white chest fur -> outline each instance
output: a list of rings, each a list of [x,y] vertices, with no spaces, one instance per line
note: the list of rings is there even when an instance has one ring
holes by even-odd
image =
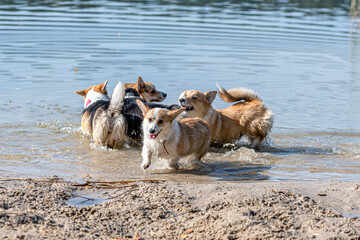
[[[179,139],[179,130],[180,132],[179,126],[176,120],[172,122],[172,128],[170,134],[167,136],[159,136],[158,139],[152,139],[147,136],[145,136],[144,143],[148,149],[152,152],[153,156],[154,157],[159,158],[163,158],[168,159],[173,158],[178,155],[177,154],[177,147]]]

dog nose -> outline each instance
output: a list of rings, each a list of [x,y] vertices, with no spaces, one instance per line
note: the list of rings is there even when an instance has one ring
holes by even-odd
[[[167,96],[167,94],[165,93],[163,93],[163,97],[166,98]]]
[[[153,129],[149,129],[149,133],[152,134],[156,133],[155,132],[155,130]]]
[[[179,101],[181,102],[185,102],[185,98],[180,98]]]

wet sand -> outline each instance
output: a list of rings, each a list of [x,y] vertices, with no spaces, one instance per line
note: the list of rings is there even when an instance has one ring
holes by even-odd
[[[316,238],[321,239],[335,238],[358,239],[360,235],[360,209],[360,183],[338,182],[319,183],[313,182],[242,182],[232,183],[224,182],[199,184],[189,183],[155,182],[139,182],[106,184],[96,183],[74,186],[77,184],[52,181],[29,181],[0,181],[0,238],[5,239],[137,239],[241,239],[272,238],[301,239]]]

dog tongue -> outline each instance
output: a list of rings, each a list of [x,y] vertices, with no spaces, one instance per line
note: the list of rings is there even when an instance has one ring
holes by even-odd
[[[155,139],[157,136],[158,135],[150,134],[150,137],[153,139]]]

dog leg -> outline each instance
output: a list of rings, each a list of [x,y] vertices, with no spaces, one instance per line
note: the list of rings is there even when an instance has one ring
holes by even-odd
[[[191,161],[191,168],[192,170],[201,169],[205,167],[206,165],[206,164],[202,162],[202,161],[198,159],[195,159]]]
[[[193,160],[191,162],[191,167],[194,169],[199,169],[204,168],[206,164],[200,160],[204,157],[202,156],[205,156],[207,152],[207,150],[204,151],[198,154],[195,154],[194,158],[192,158]]]
[[[142,156],[143,160],[141,166],[143,169],[147,169],[151,164],[152,153],[151,152],[144,144],[142,151]]]
[[[260,142],[260,140],[256,138],[251,138],[251,141],[250,148],[254,149],[257,148]]]
[[[176,170],[180,167],[179,166],[178,164],[179,158],[177,157],[178,158],[174,158],[169,161],[169,167]]]

